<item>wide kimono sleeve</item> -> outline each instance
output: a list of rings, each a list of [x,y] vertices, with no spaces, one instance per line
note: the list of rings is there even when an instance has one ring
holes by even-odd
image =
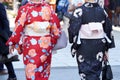
[[[82,24],[82,20],[83,10],[81,7],[79,7],[74,10],[69,22],[70,25],[68,29],[69,43],[73,44],[72,45],[71,48],[71,52],[73,58],[74,57],[78,48],[80,44],[80,40],[79,36],[80,38],[79,31],[80,29]]]
[[[50,24],[51,22],[51,27],[50,31],[51,35],[51,42],[53,46],[54,47],[57,42],[57,40],[60,36],[61,32],[61,29],[60,22],[56,14],[53,12],[51,17]]]
[[[26,17],[26,9],[22,7],[18,10],[17,18],[16,16],[15,23],[15,28],[11,36],[7,42],[6,41],[6,45],[12,46],[11,45],[19,44],[20,38],[23,32],[25,20],[27,19],[25,19]]]
[[[109,48],[114,48],[115,47],[114,36],[112,32],[113,32],[112,25],[112,23],[108,16],[106,12],[105,13],[105,23],[103,24],[103,28],[105,32],[107,37],[109,38],[111,42],[107,41],[106,44],[106,50],[107,52]]]
[[[77,8],[76,8],[73,13],[70,19],[69,23],[70,25],[68,29],[69,42],[71,43],[75,43],[77,40],[77,39],[81,25],[82,25],[82,14],[83,12],[81,7]]]

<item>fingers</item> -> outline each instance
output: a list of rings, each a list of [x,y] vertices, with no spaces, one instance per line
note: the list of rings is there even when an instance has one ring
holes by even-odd
[[[9,53],[12,53],[14,50],[14,46],[9,46]]]
[[[108,51],[105,51],[105,54],[104,59],[107,60],[109,59]]]

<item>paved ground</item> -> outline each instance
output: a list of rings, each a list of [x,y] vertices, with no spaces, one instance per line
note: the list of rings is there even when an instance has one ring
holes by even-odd
[[[77,67],[52,67],[51,72],[50,79],[48,80],[80,80],[79,77]],[[114,78],[113,80],[120,80],[120,66],[112,66],[112,67]],[[24,70],[22,69],[15,69],[15,71],[17,75],[18,80],[25,80]],[[0,75],[0,80],[6,80],[7,79],[7,75]]]

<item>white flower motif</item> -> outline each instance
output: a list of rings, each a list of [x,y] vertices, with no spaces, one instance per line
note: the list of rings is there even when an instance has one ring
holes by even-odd
[[[14,43],[10,41],[9,44],[10,46]]]
[[[82,55],[79,55],[78,60],[80,63],[84,61],[84,59]]]
[[[85,77],[87,76],[83,73],[80,74],[80,79],[82,80],[86,80]]]
[[[72,52],[73,55],[76,51],[73,47]]]
[[[32,38],[30,41],[32,45],[36,45],[37,43],[37,41],[36,40]]]
[[[98,52],[98,54],[96,55],[97,61],[98,59],[101,63],[103,57],[103,53],[102,52]]]
[[[38,12],[33,10],[31,13],[33,17],[37,17],[38,16]]]
[[[101,42],[106,43],[106,40],[104,39],[101,40],[103,41]]]
[[[43,68],[41,65],[38,69],[39,72],[42,72]]]
[[[73,15],[78,18],[78,16],[81,16],[82,14],[83,13],[81,8],[75,10]]]

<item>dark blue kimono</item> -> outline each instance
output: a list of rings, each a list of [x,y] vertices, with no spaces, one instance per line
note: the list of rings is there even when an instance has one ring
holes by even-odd
[[[112,40],[111,33],[112,29],[112,25],[106,13],[103,8],[102,8],[96,3],[84,3],[83,6],[76,8],[70,20],[70,25],[68,29],[69,37],[69,41],[72,45],[71,49],[72,55],[73,57],[76,53],[76,57],[78,65],[78,66],[80,77],[81,80],[100,80],[100,74],[102,70],[102,66],[103,58],[105,54],[105,51],[108,51],[108,49],[114,47],[114,45],[112,45],[113,41]],[[93,22],[96,23],[102,23],[103,29],[107,37],[107,38],[106,40],[106,38],[91,39],[81,38],[77,36],[79,36],[79,32],[81,28],[82,25],[85,25]],[[110,43],[108,40],[107,40],[108,38],[111,41]],[[78,43],[79,42],[81,43]]]

